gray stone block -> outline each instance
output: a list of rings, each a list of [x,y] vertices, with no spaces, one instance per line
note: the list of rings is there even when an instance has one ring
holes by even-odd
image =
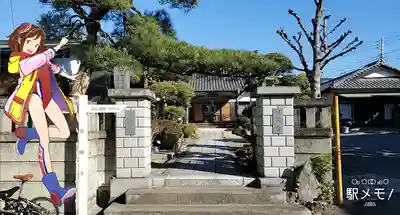
[[[257,163],[263,167],[271,167],[272,165],[272,157],[269,157],[257,156]]]
[[[274,97],[270,97],[270,101],[271,105],[278,105],[276,106],[280,105],[278,106],[282,105],[285,105],[285,98],[283,97],[278,97],[272,96]]]
[[[125,131],[125,128],[116,128],[116,137],[146,137],[150,137],[151,135],[151,128],[136,128],[136,134],[134,135],[127,135]]]
[[[151,118],[151,110],[148,108],[136,108],[132,110],[135,110],[135,114],[137,118]]]
[[[286,146],[286,138],[283,136],[274,136],[269,138],[271,138],[271,146]]]
[[[116,177],[119,178],[131,178],[131,169],[129,168],[117,168],[116,173]]]
[[[154,92],[148,89],[140,89],[134,88],[136,89],[109,89],[108,91],[108,95],[112,98],[118,100],[122,100],[126,101],[133,100],[146,99],[154,102],[155,101],[156,101]]]
[[[286,157],[273,157],[271,158],[272,162],[272,167],[285,167],[287,166],[286,161]]]
[[[294,126],[294,116],[285,116],[285,125],[290,126]]]
[[[123,158],[131,157],[131,153],[130,148],[117,148],[116,151],[116,157]]]
[[[119,168],[123,168],[124,166],[124,158],[116,158],[116,167]]]
[[[145,147],[147,148],[131,148],[131,156],[134,157],[147,157],[151,156],[151,148],[149,147]]]
[[[294,135],[294,126],[283,126],[283,131],[282,135],[294,136],[292,135]]]
[[[294,102],[294,100],[293,96],[285,96],[285,105],[293,106]]]
[[[279,156],[288,157],[294,157],[294,147],[288,147],[284,146],[286,147],[279,147]]]
[[[281,176],[279,170],[279,168],[273,167],[265,167],[263,168],[264,170],[264,176],[268,178],[279,178]]]
[[[132,168],[131,171],[131,177],[134,178],[143,178],[147,176],[151,173],[151,167],[149,164],[149,166],[138,168]],[[151,179],[150,182],[148,183],[151,183]]]
[[[138,138],[134,137],[135,138],[124,138],[124,147],[129,148],[139,147],[138,146]]]
[[[285,137],[286,139],[286,146],[293,147],[295,144],[295,140],[293,136],[287,136]]]
[[[283,114],[286,116],[292,116],[294,115],[294,111],[293,106],[284,106],[283,109]]]
[[[270,87],[259,87],[251,94],[255,94],[257,97],[270,96],[284,96],[300,94],[301,92],[300,88],[296,86],[297,87],[278,86],[272,86]]]
[[[138,147],[146,147],[151,146],[151,137],[142,137],[138,138]]]
[[[262,115],[265,116],[272,116],[273,110],[274,109],[279,107],[277,106],[263,106],[262,109]]]
[[[138,103],[138,107],[143,108],[151,108],[151,102],[148,100],[139,100]]]
[[[264,136],[271,135],[269,136],[275,135],[277,135],[272,133],[273,129],[272,126],[263,126],[262,129],[263,133],[261,134]]]
[[[140,168],[144,167],[148,167],[151,163],[151,157],[149,156],[147,157],[142,157],[138,158],[138,165]]]
[[[279,156],[279,148],[281,147],[277,147],[267,146],[268,147],[263,147],[263,153],[265,157],[269,157],[270,155],[270,157]]]
[[[309,153],[307,154],[313,153],[317,154],[322,153],[331,153],[332,149],[331,138],[324,138],[316,139],[318,138],[308,139],[296,138],[295,143],[295,152],[298,153]]]
[[[293,167],[294,165],[294,160],[295,162],[294,157],[286,157],[286,161],[287,167]]]
[[[132,168],[139,167],[139,163],[138,158],[123,158],[124,160],[124,167],[127,168]]]
[[[137,123],[138,127],[142,127],[149,128],[151,127],[151,119],[149,118],[137,118]]]
[[[272,117],[270,116],[263,116],[262,119],[262,124],[260,124],[264,126],[268,126],[272,125]]]
[[[123,101],[123,104],[127,105],[128,108],[132,108],[141,107],[139,106],[138,105],[138,101],[136,100],[125,100],[127,101]]]
[[[123,118],[117,117],[116,120],[116,127],[124,128],[125,126],[125,119]]]
[[[117,148],[121,148],[124,147],[124,139],[126,138],[121,137],[117,137],[116,140],[116,146]]]

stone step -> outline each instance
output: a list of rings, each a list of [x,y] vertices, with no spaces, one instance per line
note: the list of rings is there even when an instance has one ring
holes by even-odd
[[[161,188],[145,189],[129,189],[125,194],[126,200],[126,204],[253,204],[276,203],[285,203],[286,199],[286,194],[280,187],[266,187],[261,189],[245,187],[167,187],[159,187]]]
[[[165,204],[159,205],[155,204],[145,205],[131,205],[114,203],[104,211],[104,215],[132,215],[130,214],[141,215],[155,214],[160,215],[247,215],[311,215],[311,213],[308,209],[301,205],[289,204],[259,204],[255,205],[251,204],[221,204],[217,205],[213,204],[188,205],[176,204]]]
[[[168,187],[170,188],[175,187],[179,188],[184,187],[188,188],[220,187],[231,187],[235,188],[239,187],[283,187],[285,183],[285,179],[263,178],[257,178],[237,176],[222,175],[220,176],[213,174],[207,175],[202,175],[171,176],[158,176],[142,178],[115,178],[110,181],[111,198],[117,198],[128,190],[131,189],[149,189],[161,187]]]

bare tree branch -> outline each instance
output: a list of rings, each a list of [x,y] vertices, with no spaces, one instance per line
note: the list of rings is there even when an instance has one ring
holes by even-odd
[[[142,14],[136,7],[132,6],[131,9],[139,15],[142,16]]]
[[[347,19],[345,18],[341,20],[340,20],[338,24],[333,27],[327,34],[327,36],[329,36],[339,28]]]
[[[343,42],[345,38],[349,36],[352,32],[353,31],[349,30],[348,31],[344,33],[335,41],[329,45],[328,44],[328,49],[326,50],[328,50],[324,56],[319,60],[322,61],[323,61],[327,59],[333,51],[336,48]]]
[[[312,38],[306,29],[300,18],[293,10],[289,10],[288,12],[293,16],[294,16],[298,23],[300,27],[304,33],[307,39],[312,46],[314,43],[313,39]]]
[[[100,34],[101,34],[105,37],[114,45],[116,45],[116,43],[113,37],[108,33],[101,28],[98,30],[100,30]]]
[[[86,22],[88,19],[89,21],[89,16],[86,12],[80,5],[76,4],[72,4],[71,6],[74,12],[82,19]]]
[[[304,68],[302,69],[301,69],[297,67],[292,67],[295,69],[302,71],[309,71],[309,68],[304,56],[303,51],[303,47],[300,42],[300,40],[302,36],[301,32],[298,33],[298,37],[296,38],[295,36],[293,37],[296,42],[298,45],[298,47],[289,39],[287,35],[282,28],[278,30],[277,29],[277,34],[280,35],[283,40],[297,53]]]
[[[357,37],[347,45],[343,48],[346,49],[347,49],[354,45],[356,42],[359,42],[359,38]]]
[[[326,29],[327,31],[327,20],[329,20],[330,16],[331,15],[326,15],[325,17],[324,15],[323,21],[321,25],[322,29],[322,32],[320,37],[321,43],[321,51],[325,53],[327,49],[327,37],[328,37],[327,33]]]
[[[362,41],[358,41],[358,38],[355,38],[354,40],[347,45],[346,46],[343,50],[331,57],[325,60],[322,64],[321,69],[322,69],[331,61],[339,57],[343,56],[348,53],[354,50],[364,42]]]
[[[297,44],[300,55],[299,56],[301,62],[304,68],[304,70],[302,70],[308,72],[310,71],[305,56],[303,52],[303,47],[301,43],[302,33],[300,32],[298,32],[298,36],[293,36],[293,38]]]

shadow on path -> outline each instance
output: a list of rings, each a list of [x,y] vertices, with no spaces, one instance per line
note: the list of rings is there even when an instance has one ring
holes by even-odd
[[[168,169],[168,173],[180,174],[178,170],[184,170],[185,174],[198,174],[205,173],[227,175],[240,176],[244,175],[242,168],[236,161],[235,149],[242,146],[245,141],[236,138],[228,139],[222,138],[222,131],[212,131],[210,132],[203,132],[197,142],[197,144],[189,144],[186,152],[185,152],[174,160],[162,164],[158,163],[152,163],[152,168],[157,169]],[[235,140],[235,142],[231,140]]]
[[[344,204],[339,206],[345,210],[348,214],[355,215],[362,214],[371,215],[375,214],[384,215],[399,214],[400,208],[400,172],[399,168],[400,162],[400,135],[398,131],[394,129],[369,129],[354,133],[341,135],[342,166],[343,170],[343,184]],[[351,183],[353,179],[361,180],[364,179],[373,179],[377,181],[388,179],[389,185],[355,185]],[[357,188],[359,201],[354,201],[347,199],[347,188]],[[385,194],[381,195],[386,200],[379,200],[374,192],[375,188],[380,188],[384,189]],[[363,200],[360,199],[368,189],[371,196]],[[392,189],[394,190],[390,200],[387,200]],[[366,205],[367,201],[372,203]],[[373,206],[372,202],[377,205]]]

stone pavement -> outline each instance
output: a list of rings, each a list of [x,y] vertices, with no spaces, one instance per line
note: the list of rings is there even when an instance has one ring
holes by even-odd
[[[365,214],[397,214],[400,209],[400,171],[398,171],[398,166],[400,162],[400,135],[398,130],[378,128],[369,128],[347,134],[341,134],[342,165],[343,171],[343,184],[345,204],[343,206],[350,215]],[[346,194],[348,189],[356,188],[358,192],[358,201],[348,199]],[[383,189],[380,196],[386,200],[379,200],[375,189]],[[372,179],[376,181],[376,184],[365,184],[365,179],[370,180]],[[370,207],[363,206],[367,202],[374,202],[376,206]],[[364,192],[369,192],[370,196],[366,196],[362,201],[361,198],[365,196]],[[377,184],[386,179],[386,184]],[[392,194],[389,193],[393,190]]]
[[[152,176],[163,176],[167,178],[204,179],[229,179],[241,181],[241,182],[254,180],[254,177],[247,177],[241,170],[240,166],[236,165],[234,149],[247,143],[242,139],[236,135],[232,135],[227,138],[223,136],[225,129],[220,128],[199,128],[200,138],[188,144],[187,150],[184,154],[165,164],[152,165]]]
[[[220,215],[241,214],[275,215],[279,214],[286,215],[311,215],[310,211],[302,205],[290,204],[285,203],[286,195],[280,187],[264,187],[260,189],[244,186],[254,181],[256,177],[246,176],[241,169],[235,162],[234,149],[248,143],[234,135],[226,135],[225,129],[217,129],[201,128],[199,138],[188,145],[186,153],[164,164],[153,163],[151,176],[145,179],[133,179],[127,181],[130,187],[119,189],[125,193],[125,199],[124,204],[114,203],[104,211],[105,215],[151,214],[170,215]],[[123,186],[124,180],[119,180],[119,186]]]

